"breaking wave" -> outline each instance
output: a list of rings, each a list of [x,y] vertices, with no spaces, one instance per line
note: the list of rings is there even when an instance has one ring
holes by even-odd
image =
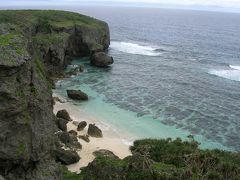
[[[240,66],[230,65],[228,66],[232,69],[226,70],[210,70],[209,72],[210,74],[218,76],[224,78],[236,81],[240,81]]]
[[[160,56],[164,50],[158,47],[146,46],[134,43],[127,42],[123,42],[113,41],[111,44],[110,48],[123,52],[131,54],[143,55],[148,56]]]

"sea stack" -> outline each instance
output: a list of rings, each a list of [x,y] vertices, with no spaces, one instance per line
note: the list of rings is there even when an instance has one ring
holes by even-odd
[[[90,60],[91,60],[91,64],[98,67],[107,67],[112,64],[113,64],[114,60],[112,59],[114,58],[108,55],[104,52],[96,52],[92,54]]]

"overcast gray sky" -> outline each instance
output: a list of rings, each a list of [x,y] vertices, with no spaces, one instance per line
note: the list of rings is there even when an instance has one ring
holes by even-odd
[[[128,4],[132,6],[134,5],[139,6],[149,6],[154,5],[173,7],[195,7],[195,8],[199,7],[208,9],[212,9],[216,8],[221,9],[226,9],[230,10],[233,9],[234,11],[238,11],[238,9],[240,13],[240,0],[0,0],[0,7],[3,6],[12,6],[19,5],[23,6],[38,5],[79,5],[83,4],[110,5],[122,5],[120,4],[127,6]]]

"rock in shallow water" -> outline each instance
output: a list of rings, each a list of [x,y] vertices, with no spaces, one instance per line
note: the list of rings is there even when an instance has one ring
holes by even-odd
[[[102,132],[95,124],[89,124],[88,133],[88,135],[94,137],[98,138],[103,137]]]
[[[108,55],[104,52],[96,52],[91,56],[90,61],[91,59],[91,64],[98,67],[106,67],[112,64],[114,63],[112,62],[114,62],[112,57]]]
[[[88,100],[88,95],[80,90],[67,90],[67,94],[69,98],[76,100]]]

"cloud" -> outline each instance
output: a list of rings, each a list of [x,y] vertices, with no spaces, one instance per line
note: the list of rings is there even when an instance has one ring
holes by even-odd
[[[177,5],[182,6],[213,6],[227,8],[240,8],[240,0],[0,0],[2,5],[62,5],[87,4],[85,3],[106,4],[110,3],[112,4],[116,3],[117,4],[121,3],[128,4],[140,4],[138,5],[144,4],[149,5],[153,4],[157,4],[161,5],[161,4],[177,6]]]

